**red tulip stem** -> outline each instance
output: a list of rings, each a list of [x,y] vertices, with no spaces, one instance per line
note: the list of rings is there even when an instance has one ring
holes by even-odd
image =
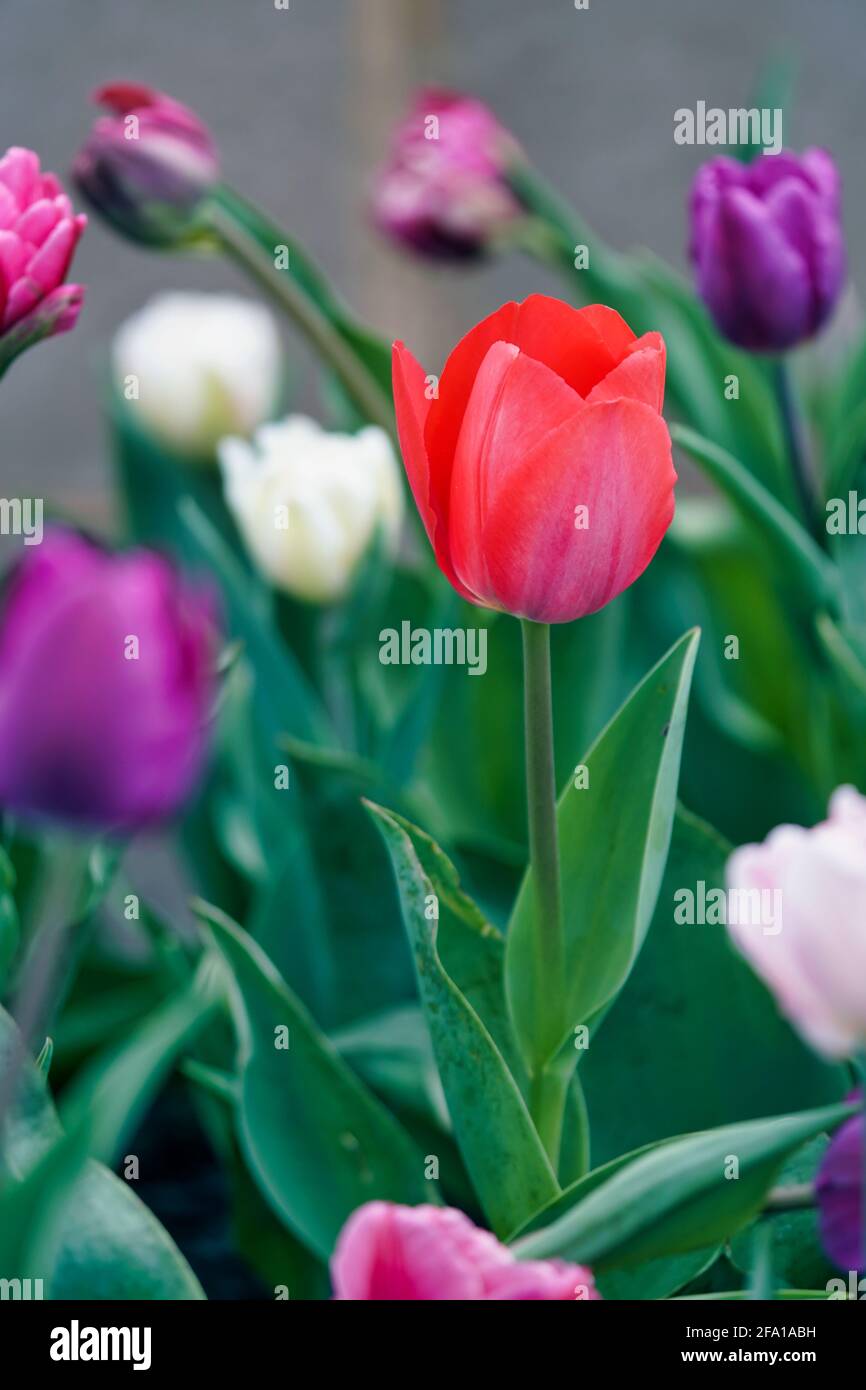
[[[532,1083],[530,1106],[537,1127],[552,1158],[551,1148],[557,1148],[562,1115],[553,1113],[561,1101],[562,1090],[548,1078],[544,1065],[556,1050],[561,1037],[554,1001],[561,997],[564,966],[564,943],[561,907],[553,727],[549,626],[524,619],[522,623],[524,666],[524,709],[529,858],[534,906],[535,947],[534,952],[534,1043],[539,1065]]]

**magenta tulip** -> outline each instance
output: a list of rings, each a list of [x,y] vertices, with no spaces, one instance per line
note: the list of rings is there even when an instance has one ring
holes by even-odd
[[[11,579],[0,619],[0,806],[18,815],[124,831],[163,818],[176,810],[193,787],[205,754],[207,725],[214,691],[215,625],[211,597],[188,587],[161,556],[142,550],[114,556],[67,530],[48,531],[41,545],[27,550]]]
[[[430,88],[419,91],[407,116],[394,130],[389,158],[378,177],[373,196],[374,217],[381,231],[406,249],[436,258],[467,259],[483,253],[495,235],[523,212],[506,181],[507,167],[518,151],[515,141],[481,101],[440,89]]]
[[[460,1301],[582,1301],[600,1298],[588,1269],[558,1261],[520,1261],[489,1232],[479,1229],[460,1210],[425,1205],[409,1207],[373,1200],[355,1211],[343,1227],[330,1267],[335,1298],[342,1300],[417,1301],[429,1300]]]
[[[115,82],[93,92],[93,100],[111,112],[97,120],[72,169],[76,183],[93,207],[121,232],[137,241],[164,247],[182,245],[202,234],[197,216],[199,204],[219,178],[219,158],[209,130],[193,111],[166,95],[140,83]]]
[[[71,330],[75,323],[85,295],[81,286],[64,282],[78,241],[86,224],[86,216],[74,214],[69,200],[55,175],[41,172],[39,156],[26,148],[11,147],[0,160],[0,374],[22,350],[41,339]]]

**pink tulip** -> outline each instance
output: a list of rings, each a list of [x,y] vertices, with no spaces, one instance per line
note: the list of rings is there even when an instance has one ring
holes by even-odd
[[[728,863],[728,930],[734,942],[773,993],[781,1010],[814,1048],[831,1057],[847,1056],[866,1044],[866,799],[851,787],[841,787],[832,796],[828,819],[811,829],[790,825],[777,827],[762,845],[746,845],[735,851]]]
[[[600,1298],[588,1269],[558,1261],[519,1261],[492,1234],[476,1227],[462,1211],[428,1205],[409,1207],[374,1200],[354,1211],[342,1230],[330,1266],[335,1297],[340,1300],[371,1301],[490,1301],[513,1300],[580,1301]]]
[[[83,300],[83,287],[64,282],[77,243],[86,225],[86,216],[74,214],[68,197],[54,174],[41,172],[38,154],[25,148],[11,147],[0,160],[0,371],[31,342],[69,330],[75,325]]]
[[[108,84],[93,92],[92,99],[110,112],[97,120],[72,169],[76,184],[93,208],[123,234],[147,244],[170,247],[193,243],[201,233],[198,215],[201,203],[219,178],[219,156],[209,130],[195,112],[165,94],[143,84],[123,81]]]
[[[516,141],[480,100],[437,88],[419,90],[408,114],[394,130],[387,164],[379,173],[373,195],[373,214],[379,229],[405,249],[438,259],[468,259],[482,255],[502,229],[523,213],[507,182],[508,165],[517,157]]]

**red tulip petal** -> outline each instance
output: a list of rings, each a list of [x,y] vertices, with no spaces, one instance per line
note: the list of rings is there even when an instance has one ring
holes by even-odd
[[[465,411],[481,364],[491,347],[498,342],[515,342],[519,306],[511,301],[469,331],[448,356],[440,378],[437,398],[432,404],[425,428],[427,450],[433,469],[444,478],[449,475]]]
[[[551,369],[583,398],[620,362],[636,337],[623,319],[613,310],[600,305],[592,305],[579,310],[557,299],[542,295],[531,295],[520,306],[515,341],[522,351]]]
[[[660,413],[662,408],[664,395],[666,351],[662,335],[656,332],[651,332],[634,341],[622,361],[601,381],[595,386],[587,399],[589,405],[601,401],[625,398],[642,401]]]
[[[399,441],[405,468],[416,505],[440,567],[454,587],[464,596],[474,601],[475,596],[466,589],[457,578],[450,559],[447,522],[448,506],[447,478],[444,482],[435,476],[431,469],[425,445],[424,428],[432,403],[427,397],[427,378],[422,366],[402,342],[395,342],[392,351],[392,380]]]
[[[567,621],[597,611],[631,584],[649,564],[674,514],[674,472],[669,434],[663,419],[645,404],[623,399],[585,407],[533,450],[513,473],[511,486],[499,494],[488,515],[482,542],[493,590],[502,609],[543,622]],[[588,529],[575,528],[575,508],[583,503],[588,509]]]
[[[510,302],[473,328],[452,351],[441,374],[439,397],[430,412],[425,433],[428,454],[435,468],[445,473],[451,467],[466,407],[481,363],[493,344],[502,341],[517,344],[523,353],[550,368],[583,397],[618,364],[636,338],[619,313],[600,304],[578,309],[545,295],[532,295],[520,304]]]
[[[558,375],[509,343],[499,342],[489,350],[477,374],[464,417],[451,472],[449,519],[449,543],[453,565],[465,583],[479,595],[492,594],[482,541],[485,518],[498,496],[509,487],[513,476],[527,455],[549,434],[583,407],[582,400]]]

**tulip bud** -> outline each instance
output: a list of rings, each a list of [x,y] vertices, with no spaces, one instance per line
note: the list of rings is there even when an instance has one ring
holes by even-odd
[[[204,232],[198,215],[201,203],[219,178],[218,155],[209,131],[194,112],[169,97],[146,86],[133,83],[113,83],[94,92],[92,100],[107,107],[112,114],[98,119],[72,168],[76,183],[93,207],[121,233],[139,242],[171,248],[196,241]]]
[[[775,828],[762,845],[745,845],[734,852],[727,865],[728,891],[737,889],[737,913],[728,912],[728,930],[735,944],[773,993],[781,1010],[812,1046],[829,1057],[843,1057],[866,1045],[866,799],[851,787],[841,787],[832,796],[828,819],[809,830],[788,824]],[[771,919],[763,906],[772,894],[778,898]]]
[[[690,255],[696,269],[698,290],[721,333],[735,343],[752,351],[776,353],[811,338],[830,316],[845,282],[845,250],[840,213],[840,178],[831,155],[814,148],[800,156],[784,151],[777,155],[763,154],[747,165],[722,156],[707,162],[698,172],[692,188]]]
[[[637,339],[616,311],[599,305],[578,310],[547,296],[533,295],[521,304],[509,303],[471,330],[452,352],[440,377],[437,397],[431,400],[424,369],[400,342],[394,345],[394,400],[403,459],[417,506],[441,570],[459,593],[472,602],[542,623],[567,622],[600,609],[636,580],[652,559],[673,516],[675,480],[669,432],[661,414],[665,372],[665,346],[658,332]]]
[[[866,1121],[862,1114],[852,1117],[841,1126],[831,1141],[823,1158],[817,1175],[815,1191],[822,1245],[831,1260],[845,1271],[861,1271],[866,1269],[866,1234],[864,1228],[864,1136],[866,1132]],[[860,1099],[862,1094],[855,1092],[848,1099]]]
[[[63,283],[78,241],[86,225],[86,216],[73,214],[69,200],[54,174],[41,172],[38,154],[28,149],[13,147],[0,159],[0,373],[25,348],[42,339],[70,330],[75,324],[85,295],[81,286]]]
[[[468,259],[483,253],[497,233],[523,212],[506,181],[506,171],[519,152],[516,142],[481,101],[434,88],[420,91],[406,119],[394,130],[389,160],[378,176],[373,197],[374,220],[383,232],[406,249],[441,259]]]
[[[409,1207],[383,1201],[370,1201],[353,1212],[340,1233],[330,1266],[335,1299],[345,1301],[584,1301],[600,1299],[590,1269],[561,1261],[520,1261],[489,1232],[476,1227],[464,1213],[456,1209],[424,1205]]]
[[[326,432],[313,420],[297,415],[259,429],[252,444],[233,438],[223,440],[218,449],[227,502],[254,562],[273,585],[301,599],[322,603],[337,601],[345,594],[378,528],[392,552],[396,547],[403,511],[403,496],[398,466],[387,435],[377,427],[368,427],[353,435]]]
[[[68,530],[49,531],[40,546],[27,551],[12,577],[0,620],[0,805],[15,814],[113,830],[130,830],[172,814],[191,790],[204,758],[206,725],[212,703],[215,629],[211,599],[183,584],[163,558],[145,550],[112,556]]]
[[[214,455],[218,441],[227,435],[247,436],[272,415],[279,399],[282,376],[281,346],[275,322],[266,307],[240,297],[177,292],[158,295],[123,324],[113,340],[112,363],[116,388],[144,429],[172,451],[191,459],[209,461]]]

